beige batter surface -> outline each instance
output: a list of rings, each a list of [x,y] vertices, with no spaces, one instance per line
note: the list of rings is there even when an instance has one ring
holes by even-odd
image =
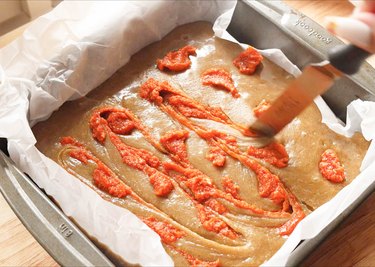
[[[272,101],[293,78],[274,64],[265,59],[253,75],[240,74],[231,61],[243,50],[237,45],[214,37],[209,23],[199,22],[179,27],[160,41],[148,46],[133,56],[129,63],[117,71],[114,75],[84,98],[66,103],[47,120],[36,125],[33,129],[38,141],[37,146],[41,152],[61,165],[95,190],[106,200],[128,209],[142,219],[149,218],[165,223],[183,235],[170,242],[163,242],[164,246],[175,262],[176,266],[194,265],[194,259],[204,261],[198,264],[213,266],[219,261],[220,266],[248,266],[259,265],[271,257],[281,246],[286,238],[280,234],[279,228],[293,218],[295,206],[282,210],[281,204],[259,195],[257,174],[235,158],[228,156],[223,167],[216,167],[205,157],[210,145],[194,131],[187,128],[156,105],[139,97],[139,87],[150,78],[160,81],[167,81],[193,99],[207,106],[220,107],[234,123],[246,126],[254,121],[253,110],[263,99]],[[108,138],[102,144],[94,139],[89,124],[92,113],[100,107],[126,108],[131,111],[149,131],[156,142],[167,132],[184,129],[190,133],[185,142],[189,161],[193,167],[209,177],[217,190],[224,191],[222,177],[229,177],[239,187],[238,194],[240,200],[265,211],[270,211],[272,215],[261,215],[237,206],[230,201],[220,198],[215,198],[226,210],[222,213],[212,210],[205,201],[196,201],[191,192],[171,175],[173,190],[166,196],[156,196],[148,175],[137,169],[125,164],[117,148]],[[306,215],[330,199],[357,176],[361,162],[369,144],[358,134],[350,139],[337,135],[321,123],[321,114],[313,104],[289,125],[273,140],[284,145],[289,156],[288,167],[278,168],[261,159],[252,158],[280,178],[282,186],[293,196]],[[115,197],[96,187],[93,182],[93,173],[97,166],[96,161],[90,160],[85,164],[73,157],[71,152],[78,147],[60,144],[60,138],[69,135],[84,145],[85,149],[102,162],[127,185],[132,189],[133,194],[121,198]],[[182,73],[163,72],[156,68],[156,60],[173,50],[188,45],[197,47],[197,56],[190,56],[192,67]],[[212,67],[222,68],[230,72],[241,97],[235,98],[227,91],[208,86],[202,86],[201,73]],[[216,129],[235,137],[240,150],[245,153],[248,146],[262,147],[271,141],[264,138],[247,137],[227,125],[209,120],[189,118],[192,122],[208,129]],[[345,169],[346,179],[341,183],[333,183],[322,177],[318,167],[321,155],[328,148],[334,150]],[[162,162],[172,161],[171,155],[151,143],[137,128],[130,134],[118,135],[119,139],[128,146],[149,151]],[[235,237],[205,228],[199,213],[199,207],[210,209],[209,214],[235,233]]]

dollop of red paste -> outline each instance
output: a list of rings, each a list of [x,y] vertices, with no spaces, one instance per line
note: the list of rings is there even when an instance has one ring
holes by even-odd
[[[288,198],[287,194],[280,181],[278,177],[270,172],[269,170],[260,165],[258,165],[254,170],[257,175],[259,184],[259,193],[261,197],[266,197],[270,199],[274,202],[276,203],[280,203],[284,202]]]
[[[175,242],[186,235],[183,231],[175,227],[171,224],[167,222],[158,220],[156,218],[152,217],[146,217],[148,218],[143,218],[142,221],[149,227],[159,235],[163,243],[170,244]]]
[[[107,119],[108,125],[113,132],[117,134],[125,135],[130,134],[135,127],[135,123],[130,120],[129,119],[127,115],[122,112],[111,112]]]
[[[179,95],[180,95],[180,92],[172,87],[167,81],[163,81],[161,82],[155,79],[151,78],[150,77],[147,81],[142,84],[139,91],[139,95],[143,98],[149,100],[147,101],[153,102],[157,104],[161,104],[163,101],[162,93],[166,94]]]
[[[94,111],[90,119],[89,123],[94,139],[103,144],[105,140],[106,136],[106,132],[105,128],[109,127],[111,131],[117,134],[123,134],[121,135],[130,134],[136,126],[136,124],[129,117],[125,109],[116,108],[112,107],[104,107],[98,109]]]
[[[150,180],[150,182],[153,186],[154,190],[154,193],[158,196],[167,196],[174,188],[174,187],[171,181],[170,177],[160,172],[155,172],[149,176]]]
[[[117,177],[111,172],[106,168],[105,168],[101,165],[100,165],[95,169],[93,173],[93,181],[96,186],[100,189],[106,192],[115,197],[123,198],[131,192],[124,184],[120,182],[119,178]]]
[[[207,154],[206,153],[206,158],[213,163],[214,166],[220,167],[224,166],[226,161],[226,154],[219,146],[211,145]]]
[[[227,237],[231,239],[235,239],[239,236],[238,235],[230,226],[221,219],[219,217],[215,216],[215,214],[206,207],[202,205],[198,205],[197,208],[198,212],[198,216],[204,228],[209,231],[214,232]]]
[[[192,46],[188,45],[188,46],[183,47],[175,51],[168,52],[166,56],[162,59],[158,59],[157,61],[157,65],[158,69],[163,71],[163,70],[167,69],[169,70],[178,72],[183,71],[191,67],[191,62],[189,58],[189,55],[196,55],[196,48]]]
[[[204,204],[213,210],[220,214],[227,212],[227,211],[226,207],[217,200],[218,199],[210,198],[212,199],[208,199]]]
[[[226,176],[225,175],[222,179],[222,184],[225,192],[226,192],[232,195],[234,198],[239,199],[240,199],[239,194],[238,192],[240,188],[239,187],[230,177]]]
[[[192,192],[194,196],[194,198],[200,202],[202,202],[210,198],[215,196],[216,192],[216,191],[215,187],[210,178],[204,175],[198,175],[188,179],[185,183],[185,184]]]
[[[248,150],[247,151],[248,155],[252,156],[256,158],[262,159],[271,164],[279,168],[283,168],[287,166],[289,160],[289,156],[284,146],[285,145],[283,145],[279,143],[273,142],[262,148],[257,148],[253,146],[249,146]]]
[[[258,106],[253,109],[254,116],[258,118],[260,117],[260,115],[270,108],[271,104],[267,101],[263,99],[259,104]]]
[[[230,73],[224,69],[220,68],[211,68],[213,69],[209,69],[202,73],[201,80],[202,78],[202,84],[205,85],[211,85],[215,87],[224,89],[228,91],[232,94],[232,96],[236,98],[240,97],[240,95],[235,87],[234,82],[232,78]]]
[[[189,137],[189,132],[185,130],[179,130],[177,131],[170,131],[163,135],[160,139],[161,144],[174,156],[176,161],[179,162],[189,163],[186,144],[185,145],[185,140]]]
[[[241,73],[250,75],[254,73],[257,67],[261,62],[263,59],[262,55],[256,50],[252,47],[248,47],[245,51],[242,52],[234,59],[233,64],[238,68]]]
[[[103,144],[105,140],[106,137],[105,126],[107,123],[105,119],[100,116],[100,112],[96,112],[90,119],[90,126],[92,133],[93,138],[97,140],[99,142]]]
[[[319,169],[323,177],[328,180],[335,183],[340,183],[344,181],[345,179],[345,171],[337,155],[334,150],[330,149],[328,149],[323,152],[321,156],[321,160],[319,164]]]

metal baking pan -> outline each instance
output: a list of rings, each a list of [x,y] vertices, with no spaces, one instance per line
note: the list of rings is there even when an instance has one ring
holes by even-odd
[[[58,263],[64,266],[110,266],[114,265],[100,251],[61,211],[32,181],[29,177],[20,172],[6,154],[6,140],[0,138],[0,182],[0,190],[18,217],[38,241]],[[319,25],[304,15],[295,11],[280,1],[253,1],[239,0],[228,30],[230,34],[240,41],[261,49],[274,48],[280,48],[294,64],[301,68],[312,62],[319,62],[325,59],[328,50],[335,45],[342,44],[340,40],[331,35]],[[375,71],[369,64],[365,63],[358,74],[341,79],[323,97],[327,103],[339,118],[345,121],[346,107],[354,99],[370,100],[375,101],[375,84],[372,77],[375,77]],[[337,218],[316,237],[312,239],[303,241],[294,251],[289,258],[288,266],[296,266],[349,214],[375,189],[375,182],[348,209]]]
[[[102,253],[78,228],[69,218],[65,216],[62,212],[29,177],[24,174],[17,169],[11,159],[6,155],[5,140],[0,138],[0,178],[0,191],[18,217],[34,237],[59,264],[63,266],[114,266]]]

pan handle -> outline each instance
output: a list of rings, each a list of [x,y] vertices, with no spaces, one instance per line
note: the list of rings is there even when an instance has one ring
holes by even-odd
[[[242,0],[248,5],[257,10],[284,30],[288,31],[292,38],[299,43],[310,47],[316,55],[322,58],[326,57],[328,50],[343,43],[340,40],[331,34],[319,24],[302,13],[295,10],[281,1],[256,1]]]
[[[338,46],[342,46],[343,42],[339,39],[330,33],[322,26],[307,16],[300,12],[293,9],[281,1],[249,1],[264,11],[267,9],[272,10],[273,14],[272,19],[276,22],[285,30],[289,32],[290,36],[294,38],[294,40],[302,45],[310,47],[310,50],[321,59],[327,59],[330,52]],[[375,75],[375,69],[370,66],[366,61],[357,73],[357,71],[350,74],[355,82],[362,85],[369,92],[373,95],[375,95],[375,90],[373,84],[373,78]],[[307,65],[312,62],[306,62]]]
[[[17,169],[12,161],[0,150],[0,191],[18,217],[34,237],[61,266],[114,266],[93,244],[56,206],[27,176]]]

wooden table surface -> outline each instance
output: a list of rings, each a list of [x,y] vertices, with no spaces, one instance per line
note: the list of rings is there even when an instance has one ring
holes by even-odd
[[[369,198],[334,231],[302,264],[304,266],[375,266],[375,192]],[[0,197],[0,266],[59,266],[34,239],[14,214],[1,195]],[[344,0],[303,1],[291,0],[285,1],[291,6],[301,11],[321,24],[325,16],[330,15],[340,15],[344,16],[350,14],[353,8],[352,4]],[[0,48],[21,34],[25,27],[22,27],[0,38]],[[375,67],[375,62],[374,57],[370,59],[370,63]]]

